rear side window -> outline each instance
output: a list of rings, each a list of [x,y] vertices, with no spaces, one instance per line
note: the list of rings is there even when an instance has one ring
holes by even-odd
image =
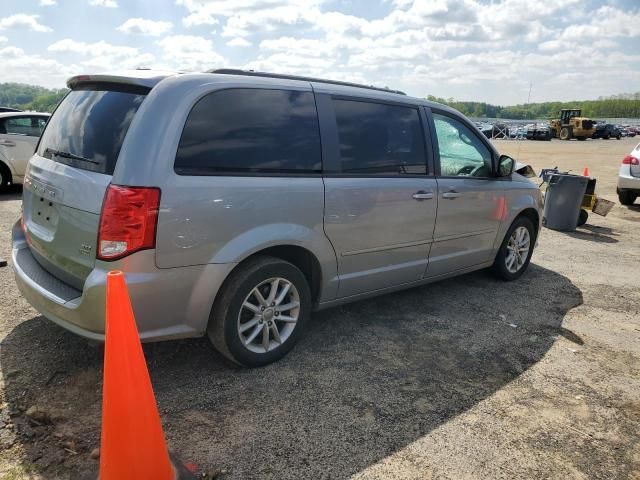
[[[314,97],[311,92],[253,89],[231,89],[210,93],[197,102],[187,118],[177,152],[174,168],[179,175],[201,175],[243,173],[319,173],[321,169],[321,157],[319,129]]]
[[[73,90],[63,100],[49,121],[40,140],[38,155],[78,168],[112,175],[121,147],[131,122],[146,96],[146,90],[131,90],[127,88],[120,90],[101,90],[89,88],[85,89]]]
[[[339,100],[333,99],[339,139],[341,172],[356,174],[375,174],[384,175],[395,174],[423,175],[427,174],[424,137],[418,111],[416,108],[347,100]]]
[[[20,135],[38,137],[40,136],[46,122],[46,119],[42,117],[30,116],[25,117],[6,118],[0,125],[0,134]]]

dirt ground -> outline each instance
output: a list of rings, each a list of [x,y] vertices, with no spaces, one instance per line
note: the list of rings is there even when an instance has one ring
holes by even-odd
[[[616,206],[606,218],[594,215],[575,234],[543,230],[529,272],[517,282],[503,284],[485,271],[319,313],[313,317],[308,335],[284,360],[263,369],[239,370],[225,365],[204,339],[146,345],[145,350],[170,449],[221,479],[509,479],[562,478],[619,479],[640,478],[640,206]],[[95,471],[96,463],[89,454],[99,443],[102,350],[46,321],[18,295],[11,267],[0,269],[0,477],[8,479],[35,478],[80,478]],[[615,178],[622,157],[639,141],[634,139],[576,142],[496,141],[500,150],[540,168],[557,166],[581,173],[585,165],[598,180],[598,194],[615,201]],[[20,210],[19,191],[0,196],[0,257],[10,257],[9,231]]]

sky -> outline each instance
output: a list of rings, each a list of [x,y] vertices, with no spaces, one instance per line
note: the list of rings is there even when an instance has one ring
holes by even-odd
[[[0,82],[20,82],[60,88],[71,75],[143,67],[188,71],[203,71],[215,68],[230,67],[315,76],[400,89],[415,97],[434,96],[507,105],[527,102],[530,90],[530,101],[580,100],[640,90],[640,0],[537,0],[234,0],[0,0]]]

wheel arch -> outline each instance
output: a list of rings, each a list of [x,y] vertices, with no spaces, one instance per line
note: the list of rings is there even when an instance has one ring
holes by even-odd
[[[540,226],[540,216],[537,210],[531,207],[527,207],[521,211],[516,215],[511,223],[517,219],[521,217],[525,217],[531,220],[534,226],[536,237],[537,237],[539,232]]]
[[[297,267],[303,274],[307,280],[311,291],[312,301],[315,306],[321,297],[323,288],[323,270],[320,262],[318,258],[313,252],[306,248],[299,245],[289,244],[284,244],[273,245],[254,251],[247,255],[234,266],[227,274],[213,298],[211,309],[213,309],[220,295],[220,293],[226,286],[231,276],[235,272],[242,266],[259,256],[268,256],[281,259],[290,263]]]
[[[525,188],[519,187],[506,192],[508,208],[506,217],[503,221],[496,236],[494,247],[495,254],[497,254],[508,231],[511,226],[516,219],[524,216],[530,219],[534,225],[535,233],[537,239],[541,226],[541,216],[542,196],[539,189],[529,187]]]

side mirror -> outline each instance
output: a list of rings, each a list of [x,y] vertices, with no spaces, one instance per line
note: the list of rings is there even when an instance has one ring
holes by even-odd
[[[510,176],[513,172],[515,167],[515,163],[516,163],[514,159],[506,155],[501,155],[499,159],[498,168],[498,177],[506,177]]]

